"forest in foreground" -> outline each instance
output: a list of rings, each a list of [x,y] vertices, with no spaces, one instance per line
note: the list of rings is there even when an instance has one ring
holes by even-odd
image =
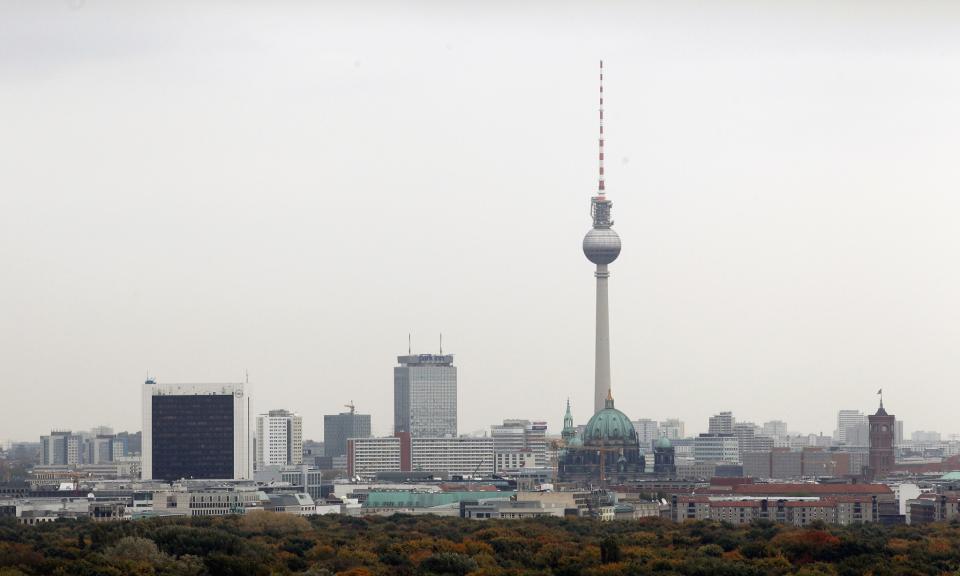
[[[434,574],[438,575],[615,574],[712,575],[853,575],[960,574],[960,524],[884,527],[872,525],[845,527],[821,526],[803,529],[763,522],[741,527],[705,522],[677,524],[659,519],[605,522],[586,519],[545,519],[510,521],[477,521],[429,516],[364,517],[322,516],[307,518],[267,512],[254,512],[244,516],[156,519],[107,523],[67,520],[36,526],[18,526],[12,518],[0,519],[0,576],[63,574],[68,575],[354,575]]]

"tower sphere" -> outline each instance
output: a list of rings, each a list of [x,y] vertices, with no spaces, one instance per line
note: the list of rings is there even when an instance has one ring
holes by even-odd
[[[583,251],[588,260],[595,264],[602,265],[609,264],[616,260],[620,253],[621,249],[621,241],[618,234],[613,230],[609,228],[593,228],[588,231],[583,241]]]

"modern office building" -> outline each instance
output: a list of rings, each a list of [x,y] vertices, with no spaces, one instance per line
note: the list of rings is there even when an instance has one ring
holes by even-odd
[[[371,477],[380,472],[391,472],[410,471],[409,458],[401,466],[401,455],[409,456],[409,445],[410,439],[408,433],[401,433],[391,437],[350,438],[347,442],[347,471],[349,476]],[[400,447],[405,443],[404,450]]]
[[[417,471],[467,475],[489,476],[494,473],[495,463],[494,439],[489,437],[413,437],[408,433],[400,432],[393,437],[377,438],[352,438],[348,440],[347,469],[350,476],[370,477],[381,472],[406,472]]]
[[[283,410],[272,410],[265,414],[261,414],[256,417],[256,446],[255,469],[275,465],[281,466],[303,464],[302,417],[298,414]]]
[[[863,413],[858,410],[841,410],[838,412],[837,425],[837,429],[834,436],[835,440],[838,444],[849,444],[847,436],[847,431],[849,428],[867,424],[867,418]]]
[[[672,441],[682,439],[686,437],[685,432],[685,427],[684,422],[676,418],[672,418],[659,422],[659,429],[660,435],[667,438]]]
[[[100,464],[109,463],[114,461],[115,453],[114,446],[115,436],[111,434],[99,435],[89,441],[89,457],[88,462],[92,464]]]
[[[660,436],[659,425],[657,421],[645,418],[633,421],[633,425],[637,433],[641,449],[645,452],[651,451],[653,444]]]
[[[547,426],[545,422],[533,422],[522,419],[505,419],[501,425],[491,425],[491,436],[494,442],[494,449],[499,461],[504,462],[506,467],[504,470],[512,470],[516,468],[513,464],[523,458],[519,454],[528,454],[532,456],[534,463],[528,467],[546,468],[549,464],[548,449],[546,436]],[[497,467],[497,472],[501,472],[501,468]]]
[[[82,437],[66,430],[55,430],[46,436],[41,436],[41,464],[47,466],[76,466],[84,463],[83,454],[83,444]]]
[[[143,385],[142,478],[170,481],[181,479],[247,479],[251,477],[250,463],[251,457],[248,451],[248,426],[249,410],[243,383],[205,384],[161,384],[149,378]]]
[[[367,414],[359,414],[355,412],[355,407],[352,402],[346,406],[350,408],[349,412],[343,412],[336,415],[324,415],[324,456],[331,457],[341,457],[347,454],[347,439],[352,438],[367,438],[371,436],[371,416]]]
[[[414,437],[452,437],[457,435],[457,370],[453,363],[453,355],[418,354],[397,357],[400,365],[394,368],[394,433],[409,433]]]
[[[786,439],[788,435],[787,423],[780,420],[766,421],[762,426],[762,435],[773,438],[774,440],[778,441]]]
[[[698,435],[694,440],[694,460],[697,462],[711,462],[740,463],[740,459],[739,444],[737,438],[732,434],[708,433]]]
[[[710,434],[733,434],[735,421],[732,412],[726,411],[713,416],[709,417],[708,432]]]

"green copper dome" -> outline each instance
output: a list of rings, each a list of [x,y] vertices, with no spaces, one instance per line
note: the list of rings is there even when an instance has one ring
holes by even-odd
[[[585,445],[598,444],[628,444],[633,445],[638,444],[638,437],[632,423],[626,415],[615,408],[612,398],[608,393],[605,408],[597,413],[590,419],[583,432],[583,441]]]
[[[670,441],[666,436],[662,436],[655,442],[655,448],[663,449],[667,449],[673,447]]]

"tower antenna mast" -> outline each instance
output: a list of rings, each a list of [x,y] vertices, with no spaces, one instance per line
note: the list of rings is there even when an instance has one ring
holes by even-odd
[[[603,77],[603,61],[600,59],[599,110],[599,169],[598,192],[601,196],[605,194],[604,154],[604,129],[603,122],[604,118]]]

